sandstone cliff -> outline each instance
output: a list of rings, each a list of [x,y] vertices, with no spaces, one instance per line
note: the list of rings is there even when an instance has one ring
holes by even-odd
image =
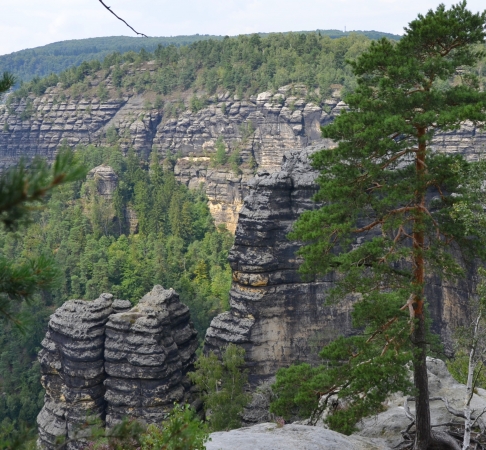
[[[152,291],[142,298],[133,309],[129,301],[115,300],[111,294],[102,294],[96,301],[73,300],[66,302],[51,316],[47,333],[39,353],[42,375],[42,383],[46,391],[44,407],[38,415],[39,441],[42,448],[54,449],[57,437],[73,438],[83,436],[81,426],[89,416],[98,418],[110,427],[126,416],[138,418],[148,423],[159,423],[175,402],[191,401],[191,386],[186,374],[192,367],[197,346],[196,332],[190,320],[188,308],[179,301],[179,296],[171,289],[166,291],[160,286],[155,286]],[[83,448],[83,441],[74,441],[67,448]]]
[[[198,112],[185,111],[175,117],[152,107],[149,93],[117,98],[110,76],[104,81],[113,98],[103,101],[96,97],[84,99],[64,98],[61,86],[49,88],[44,95],[16,101],[7,106],[0,106],[0,169],[16,163],[22,157],[30,158],[38,155],[52,160],[59,146],[64,142],[72,146],[80,144],[102,144],[107,142],[107,132],[112,143],[114,138],[125,152],[131,147],[146,160],[153,148],[162,157],[178,157],[175,172],[180,181],[192,187],[204,182],[210,202],[211,211],[217,223],[225,223],[234,233],[238,213],[246,192],[246,181],[253,176],[256,169],[275,170],[279,168],[283,153],[289,149],[302,148],[320,139],[320,126],[329,122],[345,106],[338,97],[339,90],[323,106],[327,111],[306,99],[307,91],[302,85],[284,86],[274,93],[267,91],[243,101],[228,93],[215,95],[207,100],[207,106]],[[221,136],[229,154],[238,149],[241,165],[236,171],[228,166],[212,168],[209,156],[215,152],[215,142]],[[148,62],[140,70],[153,71],[153,66]],[[189,104],[187,96],[176,102]],[[99,81],[92,80],[93,87]]]
[[[146,160],[153,149],[163,158],[168,157],[177,158],[175,173],[180,181],[191,187],[196,187],[203,183],[208,196],[211,212],[217,224],[223,223],[234,233],[240,210],[247,192],[247,182],[257,170],[278,171],[284,152],[293,149],[300,149],[321,141],[320,127],[327,124],[346,106],[340,99],[339,85],[335,85],[333,95],[320,106],[309,100],[312,96],[302,84],[283,86],[275,92],[264,92],[244,100],[224,92],[208,98],[204,108],[196,112],[189,111],[189,93],[181,93],[179,98],[166,99],[168,104],[181,106],[186,110],[176,116],[167,109],[154,109],[152,92],[119,96],[110,74],[104,81],[111,98],[104,101],[96,97],[81,98],[65,97],[61,86],[48,88],[44,95],[16,101],[7,106],[0,106],[0,170],[18,161],[20,157],[42,156],[52,160],[59,146],[64,142],[72,146],[80,144],[104,144],[116,140],[125,152],[131,147]],[[440,135],[435,140],[437,147],[443,151],[465,153],[470,159],[476,159],[486,146],[486,135],[468,123],[460,130]],[[224,140],[228,155],[238,149],[240,156],[240,166],[237,171],[230,167],[212,167],[209,156],[215,152],[215,142],[220,137]],[[154,63],[148,61],[138,70],[148,73],[156,71]],[[101,82],[94,77],[90,82],[92,88]]]
[[[218,352],[230,342],[245,347],[250,373],[250,381],[255,384],[271,378],[280,367],[285,367],[297,361],[315,363],[318,352],[323,345],[338,336],[352,333],[350,317],[352,302],[346,301],[334,306],[324,306],[326,292],[333,283],[335,277],[331,274],[320,280],[303,280],[298,272],[299,260],[295,255],[300,245],[285,238],[301,211],[315,208],[315,203],[310,199],[317,189],[315,181],[317,174],[309,165],[309,155],[323,145],[303,150],[295,150],[285,154],[281,170],[277,172],[260,172],[249,183],[249,194],[245,199],[239,217],[234,246],[230,253],[229,259],[233,273],[233,281],[230,293],[230,310],[214,318],[206,334],[205,343],[206,349]],[[439,333],[447,347],[450,343],[451,328],[468,320],[467,300],[473,285],[464,281],[454,286],[433,277],[427,285],[426,295],[430,304],[434,330]]]

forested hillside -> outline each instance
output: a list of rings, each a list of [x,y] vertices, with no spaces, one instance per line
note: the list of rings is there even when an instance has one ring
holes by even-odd
[[[54,193],[45,209],[34,212],[34,221],[20,233],[0,233],[0,252],[8,256],[25,257],[42,254],[55,255],[59,272],[58,287],[50,292],[42,292],[31,305],[18,305],[19,310],[27,317],[23,332],[10,325],[0,328],[0,425],[20,420],[32,425],[42,403],[42,395],[37,364],[34,360],[49,317],[55,308],[70,298],[94,299],[102,292],[111,292],[120,298],[136,301],[156,283],[178,290],[183,302],[189,305],[192,317],[202,337],[211,317],[226,308],[231,275],[226,259],[233,238],[229,233],[215,228],[207,206],[207,199],[200,190],[190,191],[176,182],[172,170],[173,160],[158,161],[155,150],[150,161],[139,160],[132,150],[125,155],[115,144],[118,138],[115,128],[107,128],[105,137],[112,147],[89,146],[76,149],[79,156],[90,169],[104,163],[112,167],[118,176],[118,186],[110,201],[97,195],[93,180],[65,186]],[[346,61],[360,55],[372,41],[364,35],[355,34],[335,40],[321,32],[245,36],[197,41],[187,46],[163,45],[128,53],[112,52],[101,61],[95,59],[44,78],[34,78],[9,96],[7,108],[17,99],[25,99],[22,120],[36,120],[32,102],[50,87],[60,85],[53,92],[55,105],[70,100],[99,98],[102,102],[145,93],[147,111],[153,108],[161,111],[164,118],[177,116],[188,107],[193,111],[203,109],[209,96],[225,91],[244,99],[266,90],[274,91],[285,84],[304,84],[308,89],[308,100],[326,108],[326,100],[336,86],[344,93],[354,88],[354,78]],[[126,218],[131,209],[137,214],[139,231],[131,232]],[[9,133],[8,124],[1,132]],[[477,71],[484,73],[484,64]]]
[[[115,52],[122,53],[130,51],[139,52],[142,48],[149,52],[153,52],[159,46],[186,46],[198,41],[209,40],[223,40],[224,36],[201,35],[197,34],[192,36],[152,37],[147,38],[123,36],[101,37],[57,42],[40,47],[23,50],[0,56],[0,73],[7,71],[13,73],[20,81],[29,81],[36,77],[43,77],[53,73],[57,74],[73,66],[77,66],[84,62],[95,60],[101,61],[109,54]],[[352,33],[364,35],[371,39],[377,39],[383,36],[395,40],[400,36],[374,31],[357,31]],[[320,34],[334,38],[341,38],[351,34],[336,30],[320,30]],[[269,35],[261,32],[261,38]]]
[[[0,56],[0,72],[7,71],[12,72],[19,80],[29,81],[35,77],[43,77],[52,73],[58,73],[73,66],[77,66],[86,61],[96,60],[101,61],[109,54],[115,52],[124,53],[130,51],[139,51],[143,48],[148,51],[154,51],[158,45],[166,46],[170,45],[179,46],[188,45],[198,40],[213,39],[223,39],[219,36],[197,35],[190,36],[160,37],[151,37],[147,38],[123,36],[100,37],[56,42],[48,45],[23,50]]]
[[[191,316],[202,339],[212,317],[227,308],[231,274],[226,258],[234,238],[226,231],[215,228],[207,206],[207,199],[198,191],[191,191],[175,181],[170,161],[165,161],[163,167],[154,157],[150,165],[140,161],[131,152],[124,158],[117,146],[111,147],[86,147],[77,149],[78,157],[90,168],[106,163],[110,165],[118,175],[118,185],[111,200],[97,194],[95,179],[64,186],[53,194],[45,208],[34,212],[33,221],[21,232],[0,234],[0,252],[8,257],[25,258],[41,255],[54,255],[58,272],[57,288],[52,291],[40,293],[31,305],[18,305],[18,310],[23,316],[24,329],[20,330],[11,324],[1,324],[0,333],[0,428],[14,421],[23,421],[32,426],[43,402],[43,393],[39,380],[39,369],[35,359],[44,334],[49,315],[66,300],[76,298],[95,299],[103,292],[111,292],[118,298],[136,302],[156,284],[174,288],[191,310]],[[138,231],[130,234],[125,216],[127,209],[134,210],[138,219]]]
[[[184,47],[158,46],[152,54],[144,49],[139,52],[112,53],[102,61],[83,62],[79,67],[73,67],[57,75],[53,74],[42,79],[36,79],[24,84],[9,97],[10,101],[44,93],[47,88],[61,83],[62,91],[59,102],[68,97],[76,99],[98,97],[103,100],[149,91],[153,91],[160,98],[155,106],[160,109],[163,105],[164,96],[189,90],[200,93],[200,98],[194,98],[191,104],[193,110],[203,108],[205,95],[212,95],[218,90],[229,91],[241,97],[245,97],[292,83],[304,84],[314,92],[318,103],[328,98],[332,84],[340,84],[352,90],[353,78],[345,60],[353,59],[364,51],[372,41],[365,36],[354,34],[346,38],[335,39],[315,33],[303,34],[287,34],[272,34],[265,38],[255,35],[196,42]],[[116,89],[108,92],[108,84]],[[143,66],[151,62],[150,70]]]

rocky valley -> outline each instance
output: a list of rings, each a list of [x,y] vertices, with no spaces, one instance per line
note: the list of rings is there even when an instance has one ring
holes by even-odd
[[[87,176],[52,192],[45,200],[47,207],[34,209],[29,227],[0,233],[0,255],[51,262],[56,268],[56,285],[15,308],[35,318],[26,340],[13,327],[0,331],[0,344],[7,348],[0,356],[0,381],[16,395],[0,392],[0,425],[37,417],[39,446],[54,450],[64,438],[69,449],[86,448],[85,426],[88,415],[110,430],[128,417],[147,423],[161,423],[177,403],[188,403],[201,413],[205,393],[198,392],[188,376],[206,356],[223,361],[228,348],[244,349],[245,388],[254,395],[241,420],[254,428],[216,435],[208,449],[255,446],[291,448],[301,441],[317,449],[322,438],[333,448],[384,449],[397,444],[398,428],[408,426],[400,414],[404,398],[382,401],[382,435],[378,440],[371,422],[362,421],[358,433],[349,438],[327,430],[311,430],[303,423],[283,426],[268,410],[270,394],[259,405],[256,398],[272,383],[278,371],[297,362],[309,364],[312,371],[320,363],[319,350],[339,336],[356,337],[362,332],[352,319],[353,304],[364,291],[356,290],[333,305],[325,300],[343,272],[331,272],[324,276],[304,275],[298,270],[304,260],[297,254],[304,244],[288,237],[302,212],[317,210],[318,172],[312,165],[314,153],[336,147],[334,141],[322,138],[322,131],[349,110],[342,98],[357,86],[347,61],[363,53],[370,45],[367,39],[355,35],[339,44],[315,32],[305,35],[246,36],[197,43],[183,49],[159,47],[152,53],[113,55],[19,87],[0,108],[0,174],[20,162],[39,157],[51,162],[70,147],[76,150],[72,160],[85,164]],[[441,340],[443,355],[454,355],[453,331],[473,320],[470,298],[475,297],[479,275],[471,270],[464,279],[453,281],[427,275],[425,294],[434,332]],[[433,135],[431,154],[463,155],[467,161],[481,161],[486,153],[486,132],[473,122],[463,121],[459,127]],[[462,391],[437,359],[428,361],[433,391]],[[414,329],[412,303],[408,303],[411,312],[398,315],[369,337],[386,336],[382,356],[394,339],[385,334],[389,325],[404,319],[407,340]],[[361,249],[385,228],[349,240],[350,249]],[[435,184],[426,194],[442,196],[441,186]],[[411,261],[402,259],[392,269],[398,273]],[[221,375],[214,384],[217,392],[223,391]],[[482,405],[485,392],[479,392],[475,401]],[[401,134],[395,134],[392,143],[400,144]],[[35,377],[40,369],[42,388]],[[209,407],[206,418],[210,424],[212,412]],[[450,420],[440,409],[440,419]],[[350,359],[361,355],[353,350]]]
[[[319,131],[347,106],[339,98],[339,86],[335,85],[333,94],[322,107],[306,100],[308,90],[302,85],[288,85],[273,92],[263,92],[244,101],[227,93],[209,97],[208,106],[196,112],[188,109],[175,118],[165,117],[161,111],[145,107],[148,100],[142,94],[104,102],[97,99],[59,101],[61,87],[50,88],[43,96],[4,107],[0,120],[0,162],[5,168],[24,157],[42,156],[51,160],[63,142],[69,145],[106,144],[113,130],[124,153],[131,147],[146,160],[152,150],[163,158],[175,157],[174,174],[178,180],[193,189],[203,186],[208,198],[210,211],[217,224],[225,224],[235,235],[235,243],[229,258],[233,274],[229,311],[215,317],[206,335],[206,349],[219,349],[231,342],[245,346],[254,384],[274,375],[277,369],[297,360],[314,361],[318,349],[336,334],[351,333],[350,313],[351,303],[333,307],[323,307],[326,292],[334,277],[304,282],[298,273],[299,261],[294,255],[300,244],[287,241],[286,236],[300,213],[315,206],[311,199],[317,188],[315,181],[317,174],[310,166],[309,154],[333,143],[322,140]],[[468,319],[466,300],[472,287],[466,283],[456,286],[443,285],[438,279],[429,288],[435,330],[449,343],[451,328]],[[486,134],[465,123],[460,130],[436,135],[434,145],[438,151],[464,154],[469,161],[481,159],[486,141]],[[227,155],[238,149],[241,159],[236,171],[228,165],[216,167],[211,163],[217,140],[222,137]],[[107,169],[96,169],[100,196],[113,191],[116,175]],[[452,314],[452,304],[461,304],[461,314]],[[26,119],[21,116],[29,106],[32,115]],[[140,70],[150,72],[150,61]],[[133,222],[133,211],[128,211],[129,219]],[[136,230],[136,218],[131,228]]]

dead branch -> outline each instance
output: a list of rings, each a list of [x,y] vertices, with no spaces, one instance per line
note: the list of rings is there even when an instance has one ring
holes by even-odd
[[[406,431],[407,434],[411,427],[415,422],[415,419],[413,415],[411,413],[410,409],[408,405],[408,398],[405,398],[404,407],[406,417],[412,422],[409,426]]]
[[[149,37],[148,36],[142,33],[137,32],[133,27],[128,24],[125,20],[117,15],[111,8],[111,7],[106,5],[103,1],[104,0],[99,0],[100,3],[112,14],[119,20],[121,21],[134,32],[138,35],[145,37]]]
[[[413,294],[411,294],[405,305],[400,308],[400,310],[404,310],[408,308],[409,309],[410,319],[413,319],[415,316],[415,311],[413,307],[413,304],[415,299],[415,295]]]

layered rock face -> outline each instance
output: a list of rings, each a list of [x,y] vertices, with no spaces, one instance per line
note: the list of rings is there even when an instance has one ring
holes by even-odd
[[[44,406],[38,417],[40,441],[50,448],[55,444],[57,436],[74,437],[77,427],[86,420],[88,414],[102,419],[105,407],[103,382],[105,378],[103,358],[104,342],[104,327],[109,317],[113,312],[111,294],[103,294],[100,298],[92,302],[77,300],[68,301],[51,316],[48,331],[42,343],[42,349],[39,354],[42,375],[41,382],[46,391]]]
[[[344,106],[338,97],[338,91],[325,104],[326,112],[320,107],[305,100],[308,91],[302,85],[281,87],[276,93],[264,92],[247,100],[240,100],[228,93],[216,95],[208,99],[208,106],[197,112],[185,111],[176,118],[164,116],[161,110],[147,108],[147,94],[102,101],[97,98],[76,100],[62,97],[62,86],[49,88],[43,96],[12,103],[9,107],[0,105],[0,170],[17,162],[22,156],[29,158],[38,155],[52,161],[58,148],[64,141],[70,145],[105,144],[107,130],[116,131],[119,144],[124,151],[132,148],[145,159],[154,148],[162,158],[177,155],[176,175],[181,182],[193,187],[203,182],[210,201],[210,208],[217,224],[225,223],[232,232],[236,229],[237,216],[246,192],[246,182],[257,168],[278,170],[284,152],[289,149],[302,148],[320,139],[320,126],[329,122]],[[238,149],[241,164],[237,172],[227,166],[212,168],[208,157],[215,151],[215,142],[220,137],[224,140],[228,155]],[[116,91],[109,76],[105,81],[108,90]],[[154,66],[147,62],[142,71],[152,71]],[[98,81],[92,79],[91,83],[94,87]]]
[[[218,351],[230,342],[243,345],[250,368],[251,382],[256,383],[273,376],[280,367],[287,366],[296,361],[315,362],[318,351],[324,343],[337,335],[351,333],[350,311],[352,306],[350,302],[345,302],[335,307],[323,307],[325,293],[333,283],[333,276],[318,280],[302,280],[298,273],[299,261],[294,254],[299,247],[298,243],[288,241],[286,237],[296,219],[301,212],[316,207],[311,199],[317,188],[315,181],[317,174],[310,168],[308,157],[315,147],[303,151],[297,150],[287,154],[281,172],[260,172],[249,183],[249,192],[239,216],[234,245],[230,253],[229,259],[233,272],[233,282],[230,294],[230,311],[218,315],[212,322],[206,334],[206,349]]]
[[[230,342],[245,347],[251,382],[256,384],[272,377],[280,367],[285,367],[297,361],[315,363],[318,352],[323,345],[338,336],[352,333],[350,314],[353,302],[346,300],[334,306],[324,306],[326,291],[334,284],[334,275],[330,274],[323,279],[303,280],[298,272],[300,260],[294,255],[301,245],[297,242],[290,242],[286,237],[300,213],[316,207],[311,197],[318,190],[315,181],[317,174],[309,165],[309,155],[323,145],[286,153],[280,172],[260,172],[249,183],[249,194],[245,199],[239,217],[234,246],[230,253],[229,259],[233,273],[233,281],[230,293],[230,310],[214,318],[206,334],[205,349],[218,352]],[[465,281],[455,285],[445,283],[434,277],[427,285],[426,295],[429,302],[435,331],[440,334],[447,348],[452,327],[465,323],[468,318],[467,300],[473,287]]]
[[[72,146],[80,144],[106,144],[107,129],[111,131],[110,140],[117,135],[119,144],[123,151],[133,148],[141,157],[147,159],[153,149],[162,157],[177,156],[175,172],[180,181],[191,187],[204,183],[211,212],[217,224],[225,223],[230,231],[235,232],[239,212],[247,192],[247,182],[259,168],[268,171],[279,170],[283,154],[290,149],[302,149],[321,140],[320,127],[332,121],[346,106],[341,100],[338,86],[322,107],[306,100],[308,92],[304,85],[283,86],[275,92],[264,92],[244,100],[224,92],[207,99],[207,107],[195,113],[188,110],[174,117],[152,107],[150,93],[119,97],[110,75],[103,82],[113,98],[105,101],[98,98],[77,99],[64,97],[62,86],[48,88],[44,95],[25,99],[0,108],[0,170],[17,162],[21,156],[29,158],[38,155],[52,160],[63,141]],[[468,158],[475,159],[486,143],[486,136],[469,123],[459,130],[438,136],[434,144],[443,151],[464,152]],[[236,173],[231,167],[212,167],[209,160],[215,149],[215,142],[221,136],[229,154],[238,149],[242,163]],[[155,69],[153,62],[147,62],[138,70],[151,74]],[[178,104],[182,101],[189,106],[189,96],[181,94],[180,100],[166,100]],[[99,85],[99,79],[90,79],[91,87]]]
[[[197,334],[190,320],[188,308],[180,302],[176,292],[156,285],[151,292],[141,299],[138,305],[132,309],[130,302],[122,300],[114,300],[112,294],[102,294],[96,301],[72,300],[67,302],[52,315],[39,357],[42,374],[42,384],[46,390],[45,403],[38,417],[39,433],[39,442],[42,448],[54,449],[57,437],[75,438],[84,436],[80,426],[90,417],[97,418],[111,426],[126,416],[138,418],[146,422],[160,422],[175,402],[191,401],[190,386],[186,375],[195,359],[195,351],[197,347]],[[85,443],[81,439],[67,445],[69,449],[82,448]]]
[[[195,360],[195,351],[198,345],[196,337],[197,333],[189,320],[189,309],[179,301],[177,294],[172,290],[165,290],[160,286],[156,286],[153,291],[143,297],[135,307],[126,312],[110,316],[105,333],[106,337],[104,356],[104,365],[107,377],[105,381],[107,408],[106,422],[108,427],[128,416],[148,422],[160,422],[171,408],[174,402],[184,402],[189,400],[190,381],[185,377]]]

